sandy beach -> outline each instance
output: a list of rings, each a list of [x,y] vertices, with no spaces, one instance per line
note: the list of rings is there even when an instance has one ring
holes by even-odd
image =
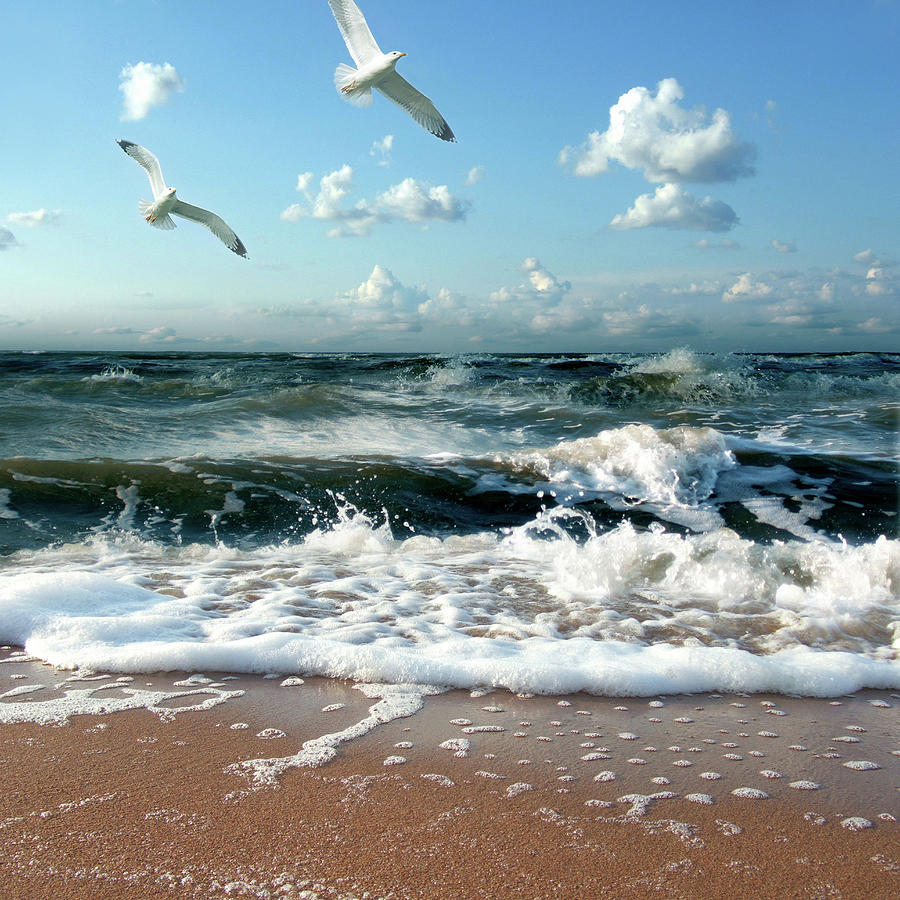
[[[759,695],[703,695],[653,698],[533,697],[456,690],[422,697],[419,710],[394,718],[378,714],[380,700],[346,683],[322,679],[166,675],[85,677],[38,664],[13,648],[3,651],[0,762],[2,766],[0,894],[12,898],[283,897],[287,898],[602,897],[796,897],[889,898],[900,890],[900,734],[895,693],[874,690],[832,700]],[[68,712],[100,697],[112,711],[102,714]],[[313,766],[303,748],[333,757]],[[146,707],[113,711],[130,698],[145,701]],[[208,700],[216,705],[184,711]]]

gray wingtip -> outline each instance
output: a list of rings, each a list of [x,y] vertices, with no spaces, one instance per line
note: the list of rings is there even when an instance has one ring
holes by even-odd
[[[436,130],[432,132],[435,136],[442,140],[449,142],[457,142],[457,140],[449,125],[445,122],[443,122],[443,126],[440,130]]]
[[[137,146],[134,142],[129,141],[122,139],[117,139],[116,142],[123,150],[123,151],[127,152],[130,147]]]

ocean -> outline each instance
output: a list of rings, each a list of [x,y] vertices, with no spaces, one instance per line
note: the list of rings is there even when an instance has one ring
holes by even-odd
[[[369,683],[501,688],[523,693],[639,696],[706,691],[772,691],[801,696],[836,696],[863,688],[900,688],[900,541],[898,537],[898,435],[900,354],[703,354],[682,348],[665,354],[279,354],[56,352],[0,354],[0,640],[54,666],[120,673],[167,671],[317,675]]]

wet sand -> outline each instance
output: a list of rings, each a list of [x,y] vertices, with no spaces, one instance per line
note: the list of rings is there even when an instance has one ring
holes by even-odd
[[[371,711],[379,701],[348,684],[319,678],[283,684],[285,678],[191,679],[172,674],[81,681],[7,651],[0,654],[0,701],[8,716],[1,728],[0,896],[14,898],[282,897],[287,898],[438,898],[703,897],[892,898],[900,894],[900,695],[887,691],[869,691],[828,701],[770,695],[709,695],[616,699],[588,696],[518,697],[502,690],[475,696],[460,690],[422,697],[420,710],[373,725]],[[15,706],[20,719],[72,699],[74,690],[109,704],[152,695],[152,708],[69,715],[64,725],[9,720]],[[354,739],[326,742],[336,754],[324,765],[265,766],[252,760],[292,759],[305,743],[347,731]],[[216,701],[207,709],[177,712],[204,699]],[[209,690],[161,700],[158,692],[179,693]]]

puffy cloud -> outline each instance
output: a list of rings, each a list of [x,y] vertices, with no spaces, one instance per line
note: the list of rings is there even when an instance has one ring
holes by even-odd
[[[434,221],[456,221],[465,217],[465,206],[452,195],[446,185],[432,186],[412,178],[407,178],[376,197],[375,207],[381,219],[400,219],[415,223]]]
[[[865,290],[868,295],[873,296],[882,296],[893,293],[894,286],[889,278],[887,278],[884,269],[880,266],[874,266],[867,271],[866,277]]]
[[[328,234],[333,237],[352,235],[367,235],[376,224],[403,221],[415,224],[427,224],[437,221],[451,222],[465,220],[467,205],[453,196],[446,185],[434,186],[412,178],[407,178],[377,195],[373,201],[362,199],[352,206],[345,205],[345,200],[356,189],[353,183],[354,171],[348,164],[320,178],[318,193],[314,197],[310,190],[313,174],[305,173],[298,178],[297,189],[306,195],[306,205],[297,202],[286,208],[279,216],[283,221],[297,221],[307,216],[338,224]]]
[[[310,186],[314,177],[314,172],[306,172],[299,175],[296,187],[297,191],[308,195],[309,189]]]
[[[13,233],[8,229],[0,225],[0,252],[18,246],[18,243]]]
[[[641,194],[626,213],[615,215],[609,226],[617,231],[655,226],[665,228],[721,232],[729,230],[739,221],[735,212],[729,205],[708,196],[701,199],[684,191],[678,184],[659,185],[654,194]]]
[[[406,310],[417,309],[420,303],[427,299],[427,293],[422,289],[405,287],[390,270],[376,263],[369,277],[356,288],[342,295],[343,300],[351,305],[372,308]]]
[[[394,139],[393,134],[388,134],[380,141],[373,142],[370,152],[370,156],[375,157],[378,161],[378,165],[383,166],[389,166],[391,161],[391,155]]]
[[[391,331],[420,331],[419,307],[429,299],[425,289],[404,286],[386,267],[376,264],[368,278],[356,288],[337,297],[338,303],[352,310],[354,331],[372,328]]]
[[[879,256],[870,248],[853,255],[854,261],[866,267],[866,271],[863,286],[857,288],[857,294],[861,289],[866,294],[873,297],[881,297],[894,294],[897,290],[897,279],[889,270],[897,264],[891,259]]]
[[[124,94],[124,110],[120,118],[123,121],[135,121],[145,118],[152,108],[167,103],[174,92],[184,91],[184,85],[175,68],[169,62],[159,65],[146,62],[140,62],[135,65],[127,65],[121,70],[119,90]]]
[[[668,78],[658,82],[656,95],[644,87],[635,87],[623,94],[609,112],[609,128],[603,132],[595,131],[589,134],[587,142],[579,148],[567,147],[560,152],[559,161],[580,176],[595,176],[607,171],[612,160],[630,169],[643,170],[648,181],[680,183],[684,182],[711,183],[733,181],[754,171],[750,165],[755,153],[753,146],[739,141],[732,130],[729,114],[724,109],[716,109],[710,118],[704,108],[685,109],[679,105],[685,93],[676,79]]]
[[[770,246],[778,252],[786,254],[789,253],[793,253],[798,252],[795,241],[783,242],[777,239],[773,239],[770,243]]]
[[[765,298],[772,294],[772,287],[764,282],[753,282],[750,273],[743,273],[738,278],[736,282],[722,294],[722,301],[729,303],[744,300]]]
[[[279,218],[283,221],[292,222],[297,222],[309,215],[308,211],[302,204],[294,203],[287,207],[279,214]]]
[[[522,269],[528,273],[527,281],[516,288],[503,287],[489,295],[492,301],[504,303],[510,301],[540,300],[544,303],[558,303],[564,295],[570,291],[572,285],[567,281],[561,281],[547,269],[543,267],[536,257],[529,257],[522,263]]]
[[[7,222],[28,227],[36,227],[40,225],[53,223],[59,220],[61,214],[61,210],[49,210],[42,208],[37,210],[26,212],[10,213],[7,217]]]
[[[465,184],[471,186],[476,184],[483,180],[485,173],[485,168],[481,164],[470,169],[465,178]]]
[[[419,315],[423,321],[433,325],[450,325],[471,328],[479,321],[475,310],[471,309],[465,297],[452,292],[446,288],[441,288],[435,297],[431,297],[419,304],[418,311]]]
[[[549,335],[559,332],[583,332],[594,329],[598,322],[598,316],[595,305],[592,301],[584,299],[580,300],[568,299],[555,306],[550,307],[535,313],[528,324],[532,332]]]

